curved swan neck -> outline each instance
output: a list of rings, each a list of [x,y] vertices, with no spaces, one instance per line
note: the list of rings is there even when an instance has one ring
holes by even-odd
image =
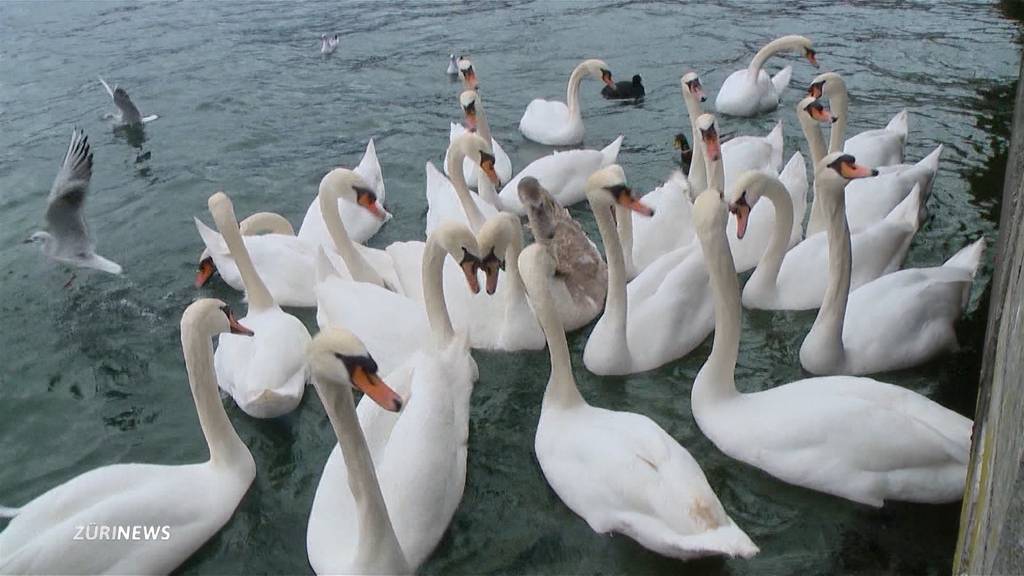
[[[623,249],[619,239],[616,226],[613,222],[612,210],[616,210],[617,219],[629,218],[632,216],[623,209],[596,206],[591,203],[604,248],[608,274],[608,282],[606,303],[604,315],[609,317],[616,337],[621,339],[622,345],[626,346],[626,338],[625,334],[627,318],[626,278]]]
[[[364,567],[377,566],[404,566],[406,561],[393,528],[379,484],[374,465],[355,411],[353,396],[350,385],[335,386],[324,384],[314,377],[314,384],[322,400],[337,438],[347,471],[348,484],[357,508],[359,532],[356,556],[354,566]]]
[[[278,234],[291,236],[295,235],[294,229],[289,221],[282,216],[278,214],[270,212],[259,212],[253,214],[242,220],[239,226],[239,230],[243,236],[263,234]]]
[[[216,226],[227,246],[230,253],[236,264],[244,286],[250,310],[265,310],[274,306],[274,301],[272,296],[256,270],[239,229],[233,209],[229,200],[225,202],[210,206]]]
[[[192,319],[182,319],[181,332],[181,340],[188,379],[202,430],[208,446],[211,465],[231,467],[248,461],[252,463],[252,457],[247,448],[237,434],[223,407],[214,368],[214,358],[212,338],[203,334],[200,328],[193,324]]]
[[[821,128],[813,119],[805,116],[806,112],[798,111],[798,118],[807,141],[812,160],[812,170],[816,168],[818,164],[826,155],[826,151]],[[805,236],[809,237],[823,230],[826,225],[820,204],[817,182],[814,182],[810,216],[807,224]]]
[[[424,250],[422,264],[422,276],[423,296],[429,323],[436,345],[440,348],[445,346],[453,340],[455,334],[445,300],[443,284],[443,267],[447,252],[441,245],[434,233],[427,240]]]
[[[831,127],[828,153],[838,152],[843,150],[848,117],[849,98],[845,83],[840,78],[836,77],[829,81],[834,84],[833,94],[829,98],[829,106],[836,117],[836,120]]]
[[[542,403],[542,413],[547,407],[567,408],[585,403],[579,391],[572,372],[571,360],[564,328],[554,302],[550,289],[551,277],[531,278],[531,286],[538,286],[540,290],[530,290],[531,301],[540,325],[546,337],[550,356],[551,372]]]
[[[519,256],[523,249],[524,245],[524,239],[521,230],[508,230],[509,237],[507,246],[505,250],[505,265],[508,285],[509,285],[507,298],[509,302],[522,300],[526,297],[522,278],[518,262]]]
[[[821,203],[823,213],[828,221],[828,282],[820,309],[810,331],[817,334],[821,347],[818,353],[841,359],[843,352],[842,335],[851,281],[852,255],[851,239],[845,212],[845,187],[823,182],[822,186],[829,186],[824,192]]]
[[[381,287],[386,287],[385,283],[381,277],[362,255],[348,234],[341,217],[338,203],[339,198],[337,193],[325,191],[320,193],[320,205],[325,225],[337,252],[341,256],[347,267],[349,274],[354,281],[371,283]]]
[[[763,275],[764,281],[770,281],[773,286],[776,282],[785,256],[788,249],[793,226],[794,214],[792,198],[782,182],[773,177],[764,179],[762,194],[772,202],[775,215],[772,234],[768,245],[762,255],[755,272]]]
[[[587,72],[586,62],[579,64],[572,72],[568,81],[566,101],[570,119],[582,119],[579,96],[579,88],[582,81]]]
[[[756,81],[759,74],[765,63],[770,57],[779,52],[795,48],[803,47],[806,39],[799,36],[785,36],[769,42],[756,53],[748,67],[748,77]]]
[[[465,151],[459,146],[453,146],[454,150],[450,150],[446,166],[448,175],[465,214],[472,232],[477,233],[485,222],[485,218],[473,199],[466,183],[463,167],[463,162],[466,157]],[[482,173],[480,177],[487,178]]]
[[[689,90],[685,83],[681,82],[683,96],[689,118],[691,130],[691,145],[692,151],[690,169],[687,179],[689,183],[692,201],[707,185],[707,169],[705,162],[704,146],[699,144],[701,140],[701,135],[696,123],[697,119],[703,114],[700,103]]]

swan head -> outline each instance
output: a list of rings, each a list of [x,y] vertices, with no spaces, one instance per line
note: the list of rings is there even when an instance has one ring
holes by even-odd
[[[248,336],[254,336],[253,331],[239,323],[229,307],[222,300],[207,298],[203,298],[195,301],[187,307],[182,316],[181,322],[182,334],[188,329],[193,330],[197,329],[210,338],[225,333]]]
[[[475,131],[477,126],[478,93],[473,90],[466,90],[461,93],[459,98],[460,104],[463,110],[465,119],[466,126],[469,131]]]
[[[817,122],[823,124],[830,124],[835,122],[837,118],[831,114],[830,110],[823,105],[819,100],[812,96],[807,96],[798,103],[796,109],[798,118],[801,124]]]
[[[709,239],[715,234],[724,234],[728,212],[720,190],[709,188],[700,194],[694,202],[692,217],[697,234],[703,240]]]
[[[700,102],[706,102],[706,96],[703,91],[702,85],[696,72],[691,71],[683,75],[680,80],[682,89],[687,93]]]
[[[633,196],[633,192],[627,184],[624,172],[619,164],[612,164],[593,173],[586,182],[586,195],[591,204],[596,208],[609,209],[617,205],[634,211],[645,216],[653,216],[654,210]]]
[[[340,199],[356,203],[379,219],[386,219],[386,214],[379,202],[376,194],[359,174],[351,170],[343,168],[335,168],[322,178],[319,187],[319,194],[322,202],[326,200],[336,201]]]
[[[508,212],[500,212],[485,222],[478,232],[477,237],[480,252],[482,256],[479,267],[484,270],[486,279],[485,286],[487,294],[493,295],[497,288],[497,284],[500,271],[505,270],[510,247],[515,254],[521,251],[523,241],[521,224],[518,217]]]
[[[807,94],[817,99],[824,97],[832,98],[837,94],[846,91],[845,82],[839,74],[834,72],[828,72],[819,75],[813,79],[809,86]]]
[[[470,59],[462,55],[457,62],[457,66],[465,87],[469,90],[476,90],[478,86],[478,80],[472,63]]]
[[[554,210],[557,209],[549,194],[535,177],[527,176],[519,180],[517,191],[521,202],[526,209],[532,233],[537,241],[548,241],[554,239],[557,224],[554,218]]]
[[[349,386],[358,389],[387,411],[397,412],[401,410],[403,403],[401,397],[385,384],[378,374],[378,366],[361,341],[349,331],[335,327],[327,327],[312,339],[307,349],[307,357],[315,385],[322,395],[329,395],[330,386]]]
[[[855,157],[844,152],[834,152],[824,157],[816,167],[815,179],[816,189],[843,190],[848,182],[853,179],[877,176],[879,170],[870,168],[864,165],[857,164]],[[818,184],[824,185],[819,188]]]
[[[436,227],[428,239],[428,244],[435,242],[443,248],[447,253],[459,266],[465,277],[468,287],[473,294],[479,293],[480,288],[477,273],[481,266],[482,256],[476,236],[463,224],[447,221]]]
[[[706,156],[712,162],[721,160],[721,148],[715,116],[709,113],[703,113],[697,120],[697,127],[700,133],[703,145],[705,146]]]
[[[584,61],[581,65],[588,74],[593,77],[600,80],[606,85],[614,89],[615,85],[612,74],[609,69],[608,65],[604,61],[597,59],[589,59]]]
[[[759,170],[750,170],[740,175],[723,199],[728,203],[729,212],[735,216],[737,221],[737,238],[742,239],[745,234],[750,212],[764,194],[767,185],[772,181],[779,182],[777,177]]]
[[[449,147],[449,156],[451,160],[455,157],[450,152],[457,150],[461,152],[464,157],[468,157],[478,164],[480,168],[488,177],[495,186],[501,185],[495,169],[495,157],[491,149],[490,143],[480,136],[474,133],[466,132],[458,137]]]

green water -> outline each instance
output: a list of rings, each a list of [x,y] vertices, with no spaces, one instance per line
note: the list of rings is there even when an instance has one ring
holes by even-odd
[[[238,214],[270,209],[298,224],[328,166],[356,163],[369,136],[375,137],[394,218],[369,244],[422,237],[425,210],[423,162],[441,163],[459,88],[444,75],[449,51],[471,53],[486,89],[489,124],[518,169],[549,150],[518,135],[517,120],[532,97],[562,97],[569,70],[583,57],[602,57],[620,79],[641,73],[649,96],[640,106],[604,102],[594,81],[583,84],[587,147],[601,147],[622,132],[626,137],[619,159],[636,190],[651,190],[673,169],[672,136],[687,126],[677,80],[689,67],[699,71],[709,95],[767,39],[792,32],[813,37],[823,68],[843,72],[851,92],[851,131],[880,127],[903,106],[912,114],[907,158],[917,160],[941,142],[945,149],[927,220],[913,245],[907,264],[932,265],[982,234],[995,241],[1007,115],[1018,58],[1018,27],[988,3],[937,0],[891,4],[716,2],[684,5],[648,3],[283,4],[259,3],[0,3],[0,504],[16,505],[90,468],[120,462],[187,463],[207,457],[187,385],[178,340],[179,313],[197,296],[215,296],[237,304],[240,295],[217,282],[198,292],[191,286],[201,243],[191,221],[218,188],[231,193]],[[597,535],[549,490],[532,453],[533,437],[548,369],[546,353],[476,354],[481,376],[473,396],[467,492],[448,533],[421,573],[439,574],[522,573],[680,574],[948,574],[960,506],[889,505],[879,511],[786,485],[722,455],[698,431],[689,410],[689,390],[711,344],[660,370],[627,378],[597,378],[581,368],[586,329],[569,337],[580,388],[591,404],[648,414],[692,452],[729,512],[763,550],[755,559],[682,563],[648,553],[627,538]],[[275,421],[255,421],[226,401],[229,415],[256,458],[258,477],[231,522],[180,569],[185,573],[306,573],[305,523],[318,477],[334,439],[321,406],[311,389],[297,412]],[[46,196],[74,124],[84,127],[95,149],[95,169],[88,211],[100,252],[125,266],[123,277],[80,272],[68,288],[69,271],[44,261],[22,240],[41,223]],[[742,390],[756,390],[800,378],[797,350],[814,314],[746,312],[737,379]],[[963,351],[915,370],[883,377],[971,415],[991,267],[986,264],[976,282],[970,311],[960,330]],[[723,131],[764,135],[779,116],[786,121],[786,158],[803,143],[791,108],[816,71],[792,58],[795,78],[779,112],[756,119],[721,119]],[[126,86],[143,112],[162,116],[140,136],[115,132],[101,116],[111,108],[96,75]],[[341,33],[339,51],[326,60],[318,54],[318,36],[327,30]],[[594,222],[584,207],[573,211],[596,238]],[[315,328],[311,310],[298,315]]]

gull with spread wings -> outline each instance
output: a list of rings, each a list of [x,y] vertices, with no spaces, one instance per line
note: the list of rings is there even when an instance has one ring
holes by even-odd
[[[130,126],[140,125],[157,119],[158,115],[155,114],[143,117],[140,111],[131,100],[128,94],[124,89],[117,85],[112,88],[106,83],[102,77],[98,79],[112,99],[119,112],[111,116],[116,119],[123,125]]]
[[[86,135],[77,127],[73,132],[68,150],[48,197],[48,204],[45,216],[48,229],[33,233],[27,242],[39,244],[44,255],[54,260],[78,267],[92,268],[113,274],[121,274],[121,266],[99,255],[94,252],[94,241],[90,235],[82,211],[92,174],[93,156]]]

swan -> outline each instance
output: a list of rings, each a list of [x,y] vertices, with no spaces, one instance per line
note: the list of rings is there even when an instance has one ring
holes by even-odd
[[[569,78],[567,90],[566,103],[541,99],[533,99],[527,107],[520,121],[519,130],[528,139],[542,144],[553,145],[574,145],[583,142],[584,129],[579,96],[579,87],[584,77],[589,76],[601,79],[606,86],[614,87],[612,75],[604,61],[589,58],[576,66]]]
[[[620,532],[659,554],[682,559],[716,555],[750,558],[759,552],[758,548],[727,514],[692,455],[651,419],[641,414],[608,410],[589,405],[581,395],[574,379],[568,346],[549,287],[556,265],[544,246],[535,244],[525,249],[519,260],[530,299],[536,310],[548,342],[551,369],[535,437],[535,453],[546,480],[562,501],[597,533]]]
[[[765,62],[776,53],[788,50],[802,50],[804,56],[814,67],[818,65],[811,41],[805,37],[797,35],[790,35],[775,39],[759,50],[746,69],[736,71],[728,76],[718,93],[715,104],[718,112],[730,115],[747,117],[774,110],[778,107],[780,96],[788,86],[793,70],[789,65],[771,78],[763,69]]]
[[[341,328],[327,328],[319,333],[309,346],[309,359],[314,383],[336,435],[344,462],[348,494],[338,489],[339,501],[332,502],[333,519],[310,516],[307,551],[311,565],[316,573],[375,574],[411,574],[413,567],[409,566],[394,529],[366,440],[358,422],[352,391],[355,387],[385,410],[397,412],[403,407],[400,397],[378,376],[376,363],[356,336]],[[328,510],[314,508],[313,513],[320,514]],[[311,528],[315,525],[324,531],[314,533]],[[345,477],[330,480],[340,483]]]
[[[923,219],[925,202],[929,198],[943,148],[942,144],[915,165],[902,164],[880,167],[878,176],[855,180],[849,183],[846,190],[846,214],[850,230],[854,232],[860,231],[880,221],[907,197],[916,186],[920,187],[922,195],[921,206]],[[797,114],[812,156],[818,162],[830,151],[825,148],[819,124],[832,122],[834,118],[814,97],[808,96],[797,104]],[[827,222],[820,210],[815,194],[807,227],[807,235],[811,236],[825,230]],[[834,127],[833,134],[838,133]]]
[[[330,55],[335,51],[339,43],[339,38],[338,34],[334,34],[332,37],[328,37],[327,34],[321,34],[320,41],[321,39],[321,44],[320,51],[322,55]]]
[[[518,182],[520,202],[526,207],[529,224],[535,242],[546,245],[556,262],[556,278],[551,287],[561,321],[567,331],[574,331],[588,324],[602,312],[607,290],[607,267],[599,251],[567,209],[559,205],[535,178],[525,177]]]
[[[446,73],[450,76],[457,76],[459,73],[457,62],[457,57],[453,54],[449,54],[449,62]]]
[[[908,130],[908,114],[906,110],[902,110],[891,119],[885,128],[863,131],[843,142],[847,126],[849,97],[845,82],[838,73],[829,72],[817,76],[811,83],[808,94],[817,99],[827,96],[833,116],[833,123],[830,135],[829,152],[843,151],[857,158],[861,164],[876,167],[896,165],[904,162],[905,148]]]
[[[787,310],[809,310],[821,307],[826,291],[829,241],[826,234],[813,234],[787,251],[784,239],[793,217],[792,203],[784,187],[774,178],[753,180],[741,179],[729,193],[728,199],[736,214],[736,235],[741,241],[745,231],[753,227],[746,215],[754,209],[762,196],[767,197],[775,207],[775,221],[768,245],[743,290],[743,305],[752,309]],[[851,285],[856,288],[899,268],[920,225],[920,195],[918,187],[883,220],[851,236],[852,256]],[[863,171],[852,176],[863,178],[875,172],[862,167]],[[834,162],[842,153],[825,157],[825,165]]]
[[[491,135],[481,99],[476,91],[466,90],[460,96],[460,103],[463,109],[469,130],[474,131],[483,138],[485,142],[491,142],[491,151],[495,159],[494,167],[500,182],[507,182],[512,176],[512,168],[510,158],[501,146]],[[476,162],[469,158],[463,160],[463,174],[468,186],[473,189],[478,188],[479,171]],[[467,129],[458,123],[450,123],[450,143],[455,141],[461,135],[466,133]],[[450,176],[447,170],[448,162],[446,150],[445,167],[445,173]],[[501,205],[495,205],[500,209]]]
[[[943,352],[957,350],[954,322],[961,316],[968,300],[974,275],[980,262],[984,238],[964,248],[942,266],[899,270],[881,277],[850,292],[850,235],[844,216],[844,180],[840,172],[831,169],[819,171],[815,186],[821,199],[822,210],[828,219],[829,279],[825,297],[814,324],[804,340],[800,350],[801,366],[809,372],[816,375],[832,374],[862,375],[912,367],[925,362]],[[832,162],[852,166],[855,157],[843,155]]]
[[[738,280],[725,237],[726,205],[718,191],[709,189],[695,202],[694,217],[697,233],[708,264],[715,301],[715,326],[712,352],[697,375],[691,394],[692,413],[700,430],[726,455],[762,470],[782,481],[880,508],[888,500],[934,503],[960,500],[964,488],[972,431],[972,421],[910,390],[864,377],[838,376],[808,378],[753,393],[739,393],[734,379],[741,329],[741,312]]]
[[[293,227],[288,220],[278,214],[270,212],[257,212],[242,220],[238,227],[242,236],[252,236],[272,233],[291,236],[295,235]],[[217,271],[208,249],[204,249],[200,256],[198,269],[195,284],[196,289],[204,286]]]
[[[220,400],[213,363],[212,337],[228,332],[252,335],[251,331],[235,321],[226,305],[217,299],[198,299],[185,310],[181,320],[181,340],[190,387],[210,456],[206,462],[185,465],[117,464],[93,469],[56,486],[25,504],[0,534],[0,574],[132,573],[137,574],[167,574],[177,568],[228,522],[256,476],[253,457],[235,431]],[[100,530],[100,539],[81,538],[82,526]],[[135,531],[121,537],[121,530],[144,527],[146,538],[134,538]],[[110,529],[111,539],[102,538],[105,528]]]
[[[616,139],[601,150],[581,149],[561,151],[555,151],[530,163],[503,187],[499,195],[503,210],[512,212],[521,216],[525,214],[525,208],[519,198],[518,193],[519,182],[524,178],[531,177],[540,182],[561,206],[567,207],[582,201],[586,198],[585,185],[588,177],[594,172],[615,163],[621,147],[623,136],[619,135]]]
[[[494,190],[487,184],[496,184],[498,179],[494,166],[495,159],[484,139],[477,134],[466,132],[451,142],[446,153],[446,170],[451,179],[446,178],[431,162],[426,162],[426,194],[428,206],[425,232],[427,236],[442,223],[446,221],[453,221],[467,224],[474,233],[478,231],[486,219],[498,212],[497,205],[482,198],[488,191],[494,197]],[[462,168],[466,157],[475,161],[487,177],[488,182],[482,182],[481,194],[475,195],[469,191]]]
[[[64,160],[48,194],[46,215],[47,230],[34,232],[25,242],[38,244],[43,254],[50,259],[76,267],[90,268],[117,275],[122,273],[122,266],[94,252],[95,242],[86,224],[83,209],[92,176],[93,155],[86,135],[75,127]]]
[[[219,385],[246,414],[258,418],[273,418],[289,413],[297,407],[302,398],[306,381],[306,347],[310,341],[309,332],[298,318],[285,312],[276,304],[256,270],[244,244],[230,198],[221,191],[209,197],[208,207],[233,259],[236,263],[245,288],[248,304],[247,314],[239,320],[257,333],[253,337],[224,334],[219,337],[214,362]]]
[[[713,327],[713,320],[708,282],[701,251],[691,244],[659,258],[627,285],[623,251],[613,219],[628,220],[627,209],[650,215],[650,209],[632,196],[621,167],[614,165],[596,172],[588,181],[587,193],[601,236],[608,265],[608,294],[604,312],[590,334],[583,353],[584,366],[597,375],[624,375],[649,370],[686,355],[705,339]]]
[[[465,336],[456,332],[446,311],[441,267],[448,256],[461,261],[466,281],[478,290],[476,275],[479,254],[474,235],[463,225],[447,222],[428,238],[423,260],[426,309],[429,325],[428,336],[384,378],[402,398],[404,407],[398,416],[373,402],[360,402],[357,412],[369,452],[375,461],[381,492],[399,544],[410,570],[420,565],[441,540],[462,498],[465,489],[470,395],[478,374]],[[350,546],[339,547],[339,539],[352,538],[351,513],[355,505],[340,447],[333,447],[316,490],[307,531],[307,549],[312,566],[320,573],[348,572],[343,568],[351,561]],[[366,328],[362,330],[344,319],[331,318],[329,323],[362,334],[361,339],[382,373],[385,357],[391,357],[386,329],[406,334],[417,319],[400,313],[403,297],[366,283],[352,283],[353,291],[345,296],[357,300],[353,322]]]
[[[632,100],[636,101],[644,98],[645,94],[645,89],[643,85],[641,76],[638,74],[632,77],[631,81],[620,81],[611,86],[604,86],[601,91],[601,95],[606,99],[613,100]]]
[[[383,206],[386,193],[381,169],[377,156],[373,139],[371,137],[360,162],[354,170],[363,178],[372,194],[365,194],[359,197],[356,204],[340,202],[339,206],[345,227],[354,242],[362,244],[374,235],[392,216]],[[332,250],[333,243],[324,221],[319,195],[332,185],[329,172],[320,182],[318,195],[309,206],[304,217],[298,233],[299,238],[308,243],[324,245],[328,251]]]
[[[143,116],[139,110],[130,98],[127,92],[122,87],[115,85],[112,89],[101,76],[99,80],[110,97],[118,110],[118,114],[108,115],[104,117],[115,119],[121,126],[140,126],[158,119],[158,115],[151,115]]]

